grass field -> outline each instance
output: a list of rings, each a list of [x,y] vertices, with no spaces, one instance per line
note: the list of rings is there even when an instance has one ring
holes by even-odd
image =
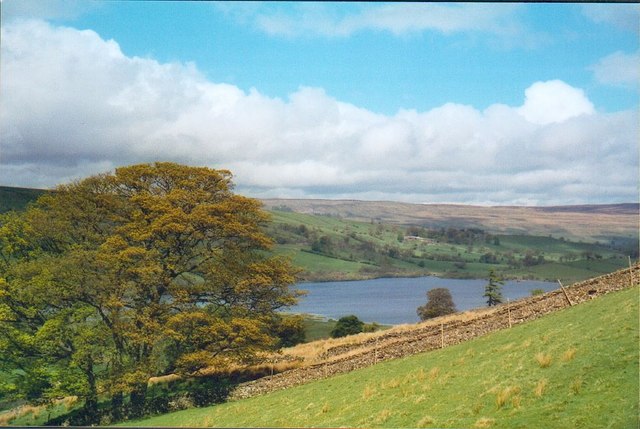
[[[187,410],[126,424],[132,426],[308,427],[374,427],[557,428],[638,428],[639,360],[638,287],[605,296],[529,323],[448,348],[382,364],[276,393],[207,408]]]

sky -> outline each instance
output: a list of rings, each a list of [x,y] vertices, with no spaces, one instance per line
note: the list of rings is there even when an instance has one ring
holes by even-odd
[[[0,55],[0,185],[47,188],[133,164],[160,161],[231,170],[237,193],[259,198],[316,198],[494,205],[553,205],[637,202],[639,198],[640,4],[463,3],[187,2],[56,0],[2,0]]]

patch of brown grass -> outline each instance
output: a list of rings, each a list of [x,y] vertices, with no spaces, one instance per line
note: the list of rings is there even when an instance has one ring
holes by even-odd
[[[572,392],[576,395],[580,393],[583,383],[583,381],[581,377],[576,377],[572,382],[570,386]]]
[[[376,416],[375,421],[377,424],[381,424],[385,422],[391,417],[392,413],[392,411],[388,409],[384,409]]]
[[[551,365],[552,361],[552,357],[549,353],[540,352],[535,355],[535,359],[540,367],[543,368],[547,368]]]
[[[31,414],[33,419],[37,419],[47,408],[47,405],[30,405],[26,404],[4,412],[0,414],[0,426],[7,426],[14,420]],[[78,396],[70,396],[52,401],[54,405],[63,405],[68,412],[78,401]]]
[[[429,379],[431,380],[435,380],[438,376],[440,372],[440,368],[438,367],[433,367],[429,372]]]
[[[377,389],[375,387],[368,385],[364,388],[362,396],[363,400],[367,401],[368,400],[377,393]]]
[[[420,420],[419,420],[416,426],[419,428],[424,428],[429,426],[433,424],[435,420],[430,416],[425,416]]]
[[[520,403],[520,399],[519,394],[521,391],[520,387],[516,386],[510,386],[503,389],[499,390],[496,396],[496,404],[499,409],[503,407],[505,404],[511,400],[512,404],[515,408],[519,407]]]
[[[495,420],[490,418],[482,417],[475,422],[474,427],[475,428],[482,428],[480,429],[488,428],[492,427],[495,423]]]
[[[577,351],[577,349],[573,347],[571,347],[564,352],[561,358],[563,362],[568,362],[574,359]]]
[[[401,380],[397,379],[394,378],[390,380],[381,384],[381,387],[384,389],[394,389],[398,388],[401,384]]]
[[[397,335],[417,333],[423,330],[454,322],[462,322],[469,321],[497,311],[493,308],[482,308],[444,316],[413,324],[396,325],[389,329],[370,333],[362,333],[340,338],[319,340],[301,344],[288,348],[282,349],[280,355],[273,355],[274,359],[298,360],[303,362],[303,366],[312,365],[322,363],[328,363],[348,357],[362,354],[373,353],[376,348],[404,340]],[[345,346],[353,346],[354,348],[327,358],[326,354],[336,348]]]
[[[180,375],[174,374],[171,374],[163,376],[151,377],[148,381],[148,385],[150,386],[161,383],[166,383],[174,381],[181,379]]]
[[[534,389],[534,395],[539,398],[542,397],[547,388],[548,384],[548,380],[544,378],[543,378],[539,380]]]

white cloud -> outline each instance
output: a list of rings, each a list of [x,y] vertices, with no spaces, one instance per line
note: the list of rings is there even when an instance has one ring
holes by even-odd
[[[408,3],[404,4],[389,4],[367,10],[360,14],[346,19],[343,24],[349,32],[367,28],[390,31],[395,34],[433,30],[446,34],[467,31],[478,31],[503,32],[516,27],[514,11],[518,8],[514,5],[468,4],[456,4],[448,5],[433,3],[427,4]]]
[[[595,4],[588,4],[582,5],[582,9],[585,16],[597,23],[605,24],[609,25],[618,30],[631,31],[637,33],[640,29],[640,5],[636,4],[612,3],[597,3]]]
[[[2,16],[4,23],[18,18],[61,19],[73,19],[85,13],[98,9],[103,6],[101,2],[94,0],[91,1],[83,0],[2,0]]]
[[[547,124],[561,122],[574,117],[582,115],[589,115],[595,112],[594,106],[585,95],[581,89],[572,87],[564,82],[559,80],[553,80],[544,82],[537,82],[526,89],[525,94],[526,99],[524,105],[518,109],[518,112],[524,116],[528,121],[538,124]]]
[[[302,3],[292,7],[269,4],[248,9],[245,5],[219,5],[220,10],[232,15],[243,24],[250,23],[269,35],[292,36],[304,36],[315,35],[335,37],[345,37],[364,30],[386,31],[396,35],[426,31],[434,31],[446,34],[474,31],[480,31],[503,35],[510,35],[521,32],[521,25],[517,17],[518,5],[508,4],[462,4],[406,3],[365,5],[361,4],[338,8],[322,3]]]
[[[40,21],[17,22],[2,27],[0,110],[0,184],[20,186],[50,186],[131,163],[165,160],[233,170],[239,192],[249,192],[255,196],[271,196],[388,199],[420,202],[515,203],[544,204],[627,201],[637,199],[638,137],[637,111],[599,114],[582,91],[560,81],[536,82],[526,89],[522,107],[493,104],[483,111],[470,106],[449,103],[426,112],[403,110],[394,115],[381,115],[340,101],[319,88],[300,88],[286,99],[266,97],[256,89],[245,92],[234,86],[207,81],[194,65],[176,63],[162,64],[154,60],[124,56],[116,42],[101,39],[95,32],[55,27]]]
[[[640,83],[640,52],[629,54],[619,51],[617,51],[601,59],[595,64],[590,67],[597,81],[603,84],[627,87],[633,87],[637,88]]]

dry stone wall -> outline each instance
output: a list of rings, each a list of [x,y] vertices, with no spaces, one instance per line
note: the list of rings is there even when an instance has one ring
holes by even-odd
[[[614,291],[625,289],[640,283],[640,265],[581,282],[538,296],[526,298],[496,307],[488,311],[472,313],[470,318],[457,320],[443,319],[443,323],[437,323],[437,319],[429,323],[416,325],[415,329],[387,332],[358,343],[338,346],[328,349],[322,357],[323,362],[301,367],[239,385],[232,394],[233,399],[245,398],[303,384],[335,375],[370,366],[386,360],[399,358],[456,344],[518,324],[533,320],[550,313],[587,301]]]

